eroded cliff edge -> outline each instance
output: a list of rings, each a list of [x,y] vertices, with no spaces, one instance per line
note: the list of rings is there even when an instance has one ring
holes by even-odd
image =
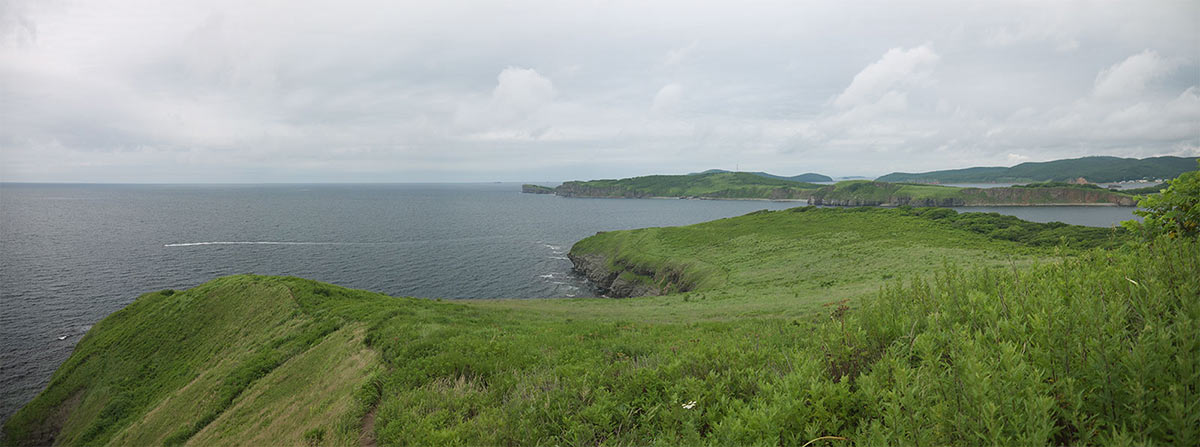
[[[706,264],[694,262],[685,264],[676,263],[666,259],[645,259],[634,261],[618,255],[615,251],[609,249],[605,231],[576,243],[567,255],[573,265],[573,270],[585,276],[603,297],[621,298],[664,295],[691,291],[719,281],[714,269]]]
[[[630,271],[610,268],[608,258],[599,254],[568,254],[568,257],[574,265],[573,269],[586,277],[604,297],[621,298],[647,296],[655,296],[663,294],[662,289],[646,282],[645,275]]]

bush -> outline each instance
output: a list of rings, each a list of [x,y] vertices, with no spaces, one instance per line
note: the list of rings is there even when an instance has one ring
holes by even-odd
[[[1168,182],[1167,188],[1160,193],[1139,197],[1139,206],[1145,209],[1134,212],[1144,218],[1144,222],[1130,221],[1123,222],[1124,227],[1142,233],[1147,239],[1162,235],[1172,238],[1181,237],[1196,237],[1200,230],[1200,170],[1183,173],[1177,178]]]

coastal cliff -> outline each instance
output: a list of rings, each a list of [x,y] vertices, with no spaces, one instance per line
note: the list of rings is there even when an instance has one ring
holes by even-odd
[[[554,189],[554,193],[559,196],[566,197],[609,198],[647,198],[652,196],[644,191],[639,191],[623,186],[594,186],[586,184],[587,182],[570,181],[572,182],[566,182]]]
[[[645,280],[648,274],[653,274],[653,272],[638,272],[616,269],[610,269],[608,260],[605,256],[597,254],[586,254],[578,255],[568,254],[568,257],[574,265],[574,270],[584,275],[597,289],[604,296],[615,298],[620,298],[663,295],[663,289],[652,284]]]
[[[725,274],[719,268],[700,260],[687,260],[669,257],[640,257],[634,252],[623,250],[621,242],[631,233],[637,235],[649,235],[674,230],[661,228],[651,228],[627,232],[600,232],[573,245],[567,256],[573,264],[573,269],[587,278],[603,296],[614,298],[667,295],[714,287],[724,283]]]

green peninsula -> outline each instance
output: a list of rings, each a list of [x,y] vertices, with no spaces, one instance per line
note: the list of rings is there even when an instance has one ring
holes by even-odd
[[[1081,178],[1094,183],[1103,183],[1138,180],[1171,179],[1185,172],[1194,170],[1199,158],[1166,156],[1141,159],[1095,156],[1044,162],[1028,162],[1009,167],[978,167],[917,173],[893,173],[879,177],[876,181],[893,182],[947,183],[1017,183],[1059,181],[1070,181]]]
[[[912,183],[895,183],[861,180],[853,180],[822,187],[810,193],[809,204],[816,205],[859,206],[930,206],[945,207],[968,206],[1022,206],[1079,205],[1136,206],[1136,196],[1127,193],[1105,189],[1092,185],[1073,185],[1062,183],[990,188],[968,188]]]
[[[220,278],[191,289],[148,293],[94,326],[38,396],[4,424],[7,443],[14,445],[701,445],[896,445],[1194,443],[1200,426],[1200,324],[1200,244],[1190,238],[1160,238],[1144,244],[1128,231],[1025,222],[1004,216],[907,207],[832,209],[801,207],[679,227],[607,232],[577,242],[570,254],[589,275],[612,276],[662,295],[623,299],[485,300],[446,301],[386,296],[297,278],[243,275]]]
[[[766,177],[746,172],[709,172],[689,175],[656,175],[613,180],[572,181],[564,183],[555,189],[555,194],[568,197],[626,198],[693,198],[738,199],[802,200],[807,198],[810,192],[821,186],[816,184]]]
[[[715,171],[688,175],[660,175],[611,180],[569,181],[553,189],[534,185],[524,185],[521,192],[587,198],[686,198],[709,199],[806,200],[813,205],[858,206],[988,206],[1091,205],[1132,206],[1136,205],[1136,196],[1091,185],[1075,185],[1063,183],[1053,183],[997,188],[966,188],[915,183],[893,183],[863,180],[844,181],[829,185],[800,182],[785,179],[765,177],[756,173]]]

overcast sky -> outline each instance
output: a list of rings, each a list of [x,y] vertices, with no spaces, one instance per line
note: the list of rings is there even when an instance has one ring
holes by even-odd
[[[695,2],[599,1],[419,2],[0,0],[0,181],[173,182],[298,182],[551,181],[689,172],[712,168],[873,176],[895,171],[918,171],[1099,155],[1135,157],[1200,154],[1200,1],[1061,2],[728,2],[713,7]]]

